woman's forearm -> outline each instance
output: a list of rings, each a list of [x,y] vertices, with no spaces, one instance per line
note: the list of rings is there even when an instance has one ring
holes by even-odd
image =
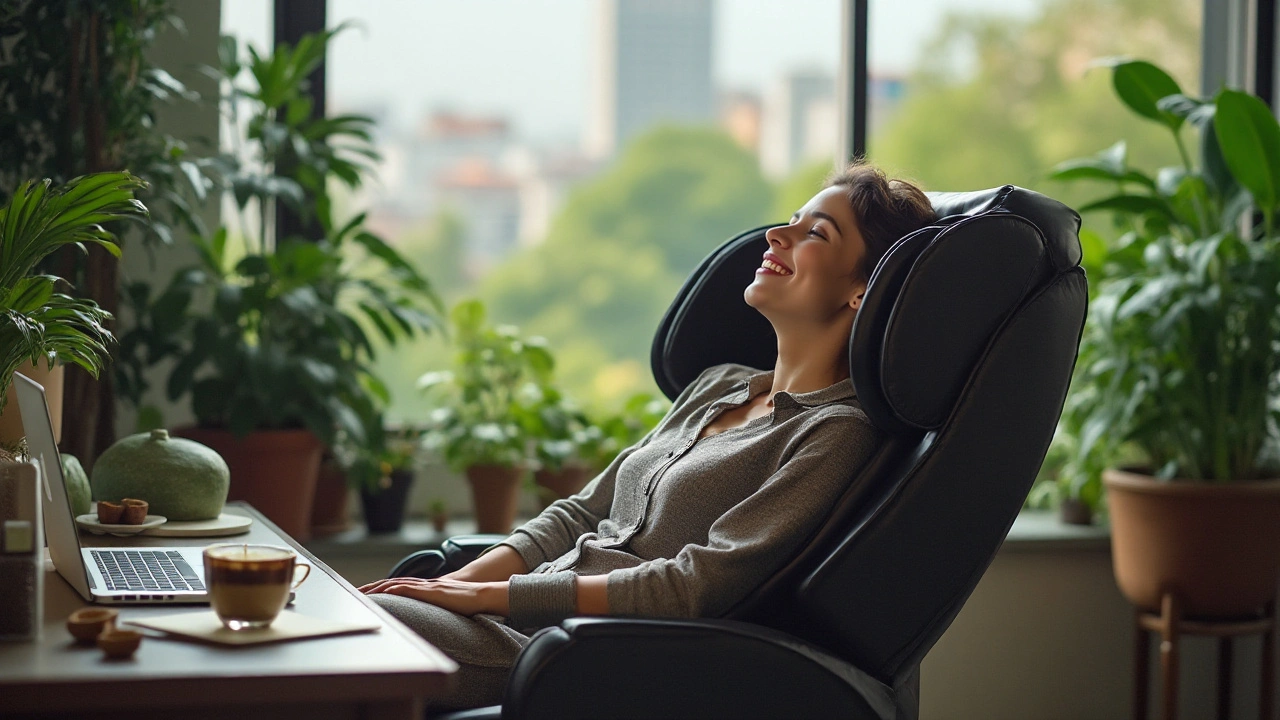
[[[458,570],[443,576],[447,578],[473,582],[491,582],[506,581],[513,575],[526,573],[528,570],[522,557],[511,547],[503,545],[495,548]]]
[[[610,611],[607,593],[607,575],[592,575],[590,576],[577,576],[576,581],[577,611],[579,615],[609,615]]]

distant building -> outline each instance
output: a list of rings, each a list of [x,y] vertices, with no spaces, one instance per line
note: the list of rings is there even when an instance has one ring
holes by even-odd
[[[712,75],[712,0],[597,0],[598,19],[592,96],[584,146],[590,158],[608,158],[639,132],[661,122],[712,123],[715,115]]]
[[[812,162],[834,159],[840,135],[840,119],[835,77],[824,72],[798,71],[783,75],[765,94],[761,116],[759,151],[762,169],[767,175],[777,178],[783,177]],[[873,76],[868,79],[868,135],[873,136],[877,129],[890,122],[905,95],[906,83],[900,76]]]
[[[784,177],[807,162],[833,153],[838,134],[832,111],[836,106],[835,79],[830,73],[797,71],[786,74],[778,79],[766,92],[763,103],[761,126],[760,158],[762,170],[769,176]],[[831,124],[823,128],[823,121]]]
[[[520,194],[518,185],[514,179],[500,171],[486,159],[479,157],[470,157],[463,159],[435,178],[436,209],[447,209],[457,214],[465,230],[465,241],[468,269],[471,276],[478,276],[510,252],[517,243],[520,221]]]
[[[875,133],[886,124],[890,122],[900,107],[906,95],[907,83],[902,76],[871,76],[868,80],[868,133],[869,137],[874,137]]]
[[[599,170],[599,163],[589,160],[578,150],[561,149],[536,151],[529,147],[522,146],[514,148],[503,158],[502,167],[516,180],[519,189],[520,211],[518,241],[521,246],[538,245],[546,239],[555,215],[559,210],[571,188]]]
[[[757,94],[749,92],[727,92],[722,95],[720,103],[719,124],[734,140],[740,146],[753,152],[758,152],[760,146],[761,126],[761,99]]]

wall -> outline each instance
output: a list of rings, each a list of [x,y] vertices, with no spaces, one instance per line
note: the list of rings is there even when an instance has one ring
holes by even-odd
[[[1133,611],[1114,585],[1108,544],[1094,540],[1036,541],[1011,535],[957,619],[922,663],[922,720],[1105,720],[1131,717]],[[1180,685],[1180,718],[1215,718],[1217,644],[1212,638],[1192,637],[1184,639]],[[1235,640],[1232,718],[1258,718],[1257,706],[1260,641],[1256,636]],[[1152,718],[1159,712],[1159,647],[1154,635],[1149,637],[1151,659],[1149,701]]]
[[[173,28],[166,28],[158,37],[150,55],[157,65],[200,94],[202,100],[197,103],[176,100],[158,108],[157,129],[189,144],[193,150],[205,154],[216,148],[219,131],[216,82],[201,73],[199,66],[217,64],[217,46],[221,22],[221,4],[219,0],[172,0],[172,6],[186,26],[185,34]],[[157,246],[151,253],[136,240],[125,247],[121,270],[125,281],[148,280],[153,285],[153,293],[161,291],[176,269],[195,263],[197,255],[183,233],[177,233],[173,247]],[[171,365],[166,364],[152,369],[149,375],[152,388],[144,401],[161,408],[168,427],[191,423],[192,417],[186,405],[176,406],[165,399],[164,388]],[[125,402],[117,402],[117,432],[122,436],[132,433],[136,425],[136,413]],[[210,204],[201,215],[209,228],[217,228],[219,212],[215,202]],[[120,319],[126,328],[132,319],[126,315]]]

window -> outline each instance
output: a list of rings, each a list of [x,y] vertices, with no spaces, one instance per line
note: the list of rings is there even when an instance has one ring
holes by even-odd
[[[613,406],[638,390],[654,391],[648,367],[649,343],[658,320],[687,274],[711,249],[743,229],[788,217],[829,172],[838,136],[835,83],[840,51],[840,0],[732,0],[487,0],[483,2],[329,0],[328,25],[351,24],[332,42],[327,71],[328,110],[374,115],[384,156],[379,182],[348,202],[369,211],[374,228],[415,260],[451,303],[466,297],[482,297],[493,320],[546,336],[557,359],[557,377],[571,395],[590,404]],[[417,417],[429,410],[412,385],[419,374],[446,365],[449,351],[436,340],[382,354],[380,364],[392,387],[395,417]]]
[[[1089,70],[1096,59],[1120,54],[1149,60],[1168,70],[1188,93],[1199,93],[1199,56],[1202,3],[1197,0],[1150,1],[1144,0],[930,0],[913,4],[871,1],[869,13],[869,156],[937,190],[971,190],[1012,183],[1042,191],[1071,203],[1084,188],[1066,188],[1043,179],[1051,167],[1066,159],[1092,154],[1123,137],[1136,164],[1147,166],[1177,163],[1176,152],[1164,129],[1134,118],[1114,97],[1106,69]]]

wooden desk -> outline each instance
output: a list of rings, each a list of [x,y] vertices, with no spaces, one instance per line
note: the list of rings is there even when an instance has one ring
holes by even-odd
[[[46,576],[43,636],[35,643],[0,643],[0,716],[7,718],[33,713],[45,717],[104,718],[117,717],[183,720],[232,717],[236,720],[303,717],[312,720],[347,718],[421,719],[425,703],[445,691],[457,666],[445,655],[362,596],[353,587],[247,505],[228,505],[227,512],[250,515],[255,521],[249,534],[220,539],[120,538],[80,534],[84,546],[204,545],[225,540],[292,546],[313,568],[310,576],[298,589],[294,610],[322,617],[377,620],[382,626],[379,632],[308,640],[253,647],[234,648],[147,637],[132,660],[108,662],[97,648],[75,645],[63,625],[68,614],[86,605],[77,593],[51,568]],[[192,606],[118,606],[121,621],[193,610]]]

